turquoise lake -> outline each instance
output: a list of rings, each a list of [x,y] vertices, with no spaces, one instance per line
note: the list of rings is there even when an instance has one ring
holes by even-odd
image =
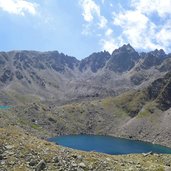
[[[11,107],[9,106],[0,106],[0,109],[9,109]]]
[[[141,141],[131,140],[121,138],[117,138],[109,136],[105,136],[87,135],[70,135],[66,136],[62,136],[51,138],[50,137],[49,141],[54,142],[58,144],[63,146],[68,147],[79,150],[88,151],[93,151],[110,154],[113,155],[125,154],[138,153],[145,153],[149,152],[160,153],[164,153],[171,154],[171,148],[169,148],[162,146],[144,142]]]

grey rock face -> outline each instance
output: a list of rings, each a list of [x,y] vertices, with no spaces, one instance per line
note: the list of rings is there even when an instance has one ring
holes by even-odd
[[[117,49],[113,52],[111,57],[107,63],[106,69],[107,68],[115,72],[122,72],[120,73],[127,71],[128,71],[135,66],[136,63],[140,57],[138,53],[128,44],[129,45],[123,45],[121,48]]]
[[[46,168],[46,164],[44,160],[41,160],[37,165],[35,171],[41,171]]]
[[[82,73],[83,72],[88,69],[90,68],[92,72],[96,72],[100,69],[102,69],[105,65],[107,61],[111,57],[109,53],[105,51],[104,52],[94,53],[88,57],[84,59],[81,62],[80,60],[79,69]]]

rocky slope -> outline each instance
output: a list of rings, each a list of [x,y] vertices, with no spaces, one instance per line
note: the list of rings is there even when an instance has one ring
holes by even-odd
[[[43,170],[54,171],[73,171],[77,170],[82,171],[91,171],[95,170],[100,171],[124,171],[122,170],[139,171],[143,170],[146,171],[169,171],[171,168],[171,155],[151,154],[129,155],[122,155],[114,156],[97,153],[91,152],[84,152],[73,150],[56,145],[46,141],[40,140],[30,135],[24,131],[18,128],[12,127],[4,129],[0,129],[0,133],[1,137],[0,142],[0,171],[30,171],[34,170],[39,171]]]
[[[65,134],[79,134],[83,133],[88,134],[97,134],[110,135],[142,140],[165,145],[171,147],[171,128],[170,124],[171,116],[170,82],[170,75],[170,71],[162,78],[156,80],[149,86],[141,90],[135,90],[123,93],[121,95],[113,97],[108,97],[103,99],[97,100],[77,102],[72,102],[64,105],[60,105],[55,103],[44,103],[38,102],[17,106],[7,110],[0,111],[0,119],[1,127],[6,127],[10,124],[18,126],[17,125],[39,137],[44,138]]]

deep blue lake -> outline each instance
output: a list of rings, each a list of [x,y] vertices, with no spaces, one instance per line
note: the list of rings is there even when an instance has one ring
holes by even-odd
[[[87,135],[69,135],[67,136],[62,136],[51,138],[50,137],[49,141],[54,142],[58,144],[63,146],[68,147],[79,150],[88,151],[93,151],[110,154],[115,155],[122,154],[141,153],[153,152],[156,153],[164,153],[171,154],[171,148],[164,147],[162,146],[144,142],[141,141],[131,140],[121,138],[117,138],[109,136],[105,136]]]

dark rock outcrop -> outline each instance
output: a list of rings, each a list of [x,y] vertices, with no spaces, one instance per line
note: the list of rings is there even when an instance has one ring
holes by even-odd
[[[130,44],[126,45],[123,45],[121,48],[114,50],[112,54],[110,59],[109,59],[107,63],[106,68],[115,72],[122,72],[120,73],[127,71],[128,71],[133,68],[140,57],[138,53],[134,50]]]
[[[158,104],[160,109],[165,110],[169,109],[171,106],[171,95],[170,97],[171,93],[171,72],[167,73],[163,78],[160,78],[154,81],[148,89],[148,92],[150,99],[157,100]]]
[[[108,61],[110,57],[111,57],[109,53],[105,51],[103,52],[93,53],[93,54],[86,58],[82,60],[81,61],[79,65],[79,70],[82,72],[88,69],[89,68],[90,68],[92,72],[96,72],[100,69],[101,69],[105,66],[107,59]]]

